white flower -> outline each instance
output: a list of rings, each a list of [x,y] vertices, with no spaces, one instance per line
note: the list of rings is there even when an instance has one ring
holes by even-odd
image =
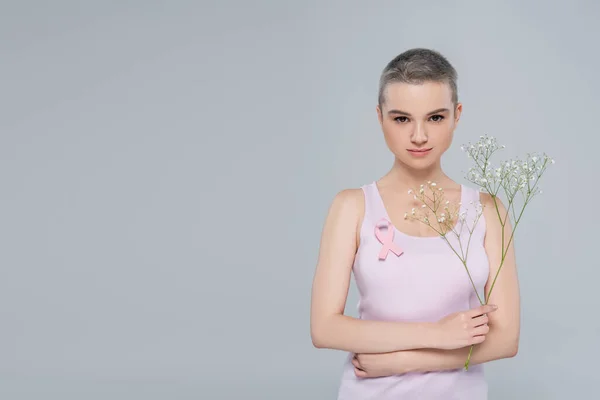
[[[408,192],[408,194],[411,194],[412,193],[412,189],[409,189]]]

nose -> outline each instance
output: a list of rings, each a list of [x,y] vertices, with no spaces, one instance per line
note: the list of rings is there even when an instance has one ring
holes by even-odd
[[[427,132],[426,134],[425,128],[423,124],[418,123],[411,137],[411,141],[415,144],[417,145],[421,145],[425,143],[427,143],[428,139]]]

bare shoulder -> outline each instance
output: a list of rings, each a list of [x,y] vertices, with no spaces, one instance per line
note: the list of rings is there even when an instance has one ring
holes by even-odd
[[[482,192],[478,190],[479,192],[480,200],[483,206],[484,205],[485,207],[492,206],[493,206],[493,200],[492,195],[486,192]]]
[[[365,200],[361,188],[346,188],[348,189],[343,189],[336,193],[329,207],[328,219],[336,219],[341,218],[348,222],[351,220],[356,222],[359,221],[364,209]]]
[[[351,215],[358,216],[361,211],[364,207],[364,197],[361,188],[345,188],[336,193],[330,206],[330,212],[340,213],[347,217]]]
[[[326,219],[323,233],[324,238],[331,235],[342,236],[351,235],[354,239],[355,245],[359,245],[359,235],[360,227],[364,216],[365,202],[362,188],[345,188],[336,193],[331,202]]]
[[[480,192],[480,201],[483,207],[483,214],[486,220],[486,223],[499,226],[501,219],[506,221],[507,227],[510,227],[510,219],[508,214],[507,216],[507,210],[501,198],[497,196],[493,196],[489,193],[485,192]]]

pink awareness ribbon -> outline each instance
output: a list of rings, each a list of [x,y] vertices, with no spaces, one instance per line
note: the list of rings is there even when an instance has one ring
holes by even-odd
[[[379,254],[379,260],[385,260],[389,251],[390,251],[399,256],[403,254],[403,250],[399,246],[393,242],[394,234],[394,228],[389,220],[382,218],[375,226],[375,235],[377,238],[383,245]],[[382,231],[383,226],[387,226],[387,233],[384,234]]]

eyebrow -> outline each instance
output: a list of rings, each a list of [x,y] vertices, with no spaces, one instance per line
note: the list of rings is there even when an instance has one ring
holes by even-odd
[[[393,114],[396,115],[413,116],[410,113],[403,111],[395,109],[393,109],[388,111],[388,114],[391,115]],[[434,114],[443,112],[447,112],[450,110],[446,108],[441,108],[432,111],[426,114],[427,116]]]

